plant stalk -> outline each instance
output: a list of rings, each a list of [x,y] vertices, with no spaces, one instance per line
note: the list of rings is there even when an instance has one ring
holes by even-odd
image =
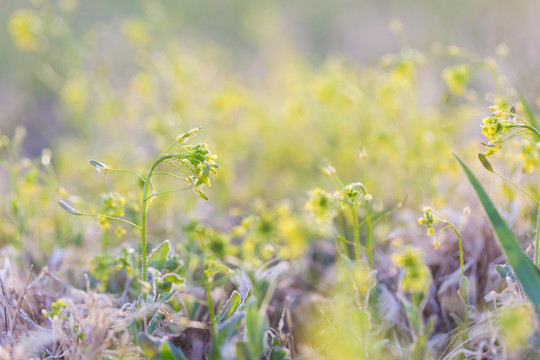
[[[353,227],[355,243],[355,256],[357,264],[361,263],[360,262],[360,246],[359,231],[358,220],[357,216],[356,211],[353,205],[350,206],[353,219]]]
[[[534,251],[534,265],[538,266],[538,261],[540,242],[540,203],[536,208],[536,235]]]

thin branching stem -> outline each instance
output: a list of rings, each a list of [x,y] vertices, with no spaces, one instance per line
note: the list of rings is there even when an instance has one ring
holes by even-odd
[[[512,181],[508,179],[499,173],[493,170],[492,172],[506,182],[514,187],[527,196],[538,206],[540,206],[540,204],[539,200],[534,197],[534,196],[518,185]]]
[[[149,196],[148,196],[146,200],[148,200],[153,197],[160,195],[176,192],[182,191],[185,190],[192,189],[196,187],[196,185],[192,185],[187,187],[177,189],[169,190],[155,193]]]
[[[144,177],[138,173],[134,171],[126,169],[115,169],[107,168],[103,171],[110,172],[116,172],[129,173],[134,175],[138,177],[140,180],[145,181]]]
[[[178,154],[167,154],[161,156],[155,160],[146,177],[144,184],[142,200],[141,215],[141,225],[140,229],[141,231],[142,273],[142,281],[145,282],[147,281],[147,266],[146,231],[146,223],[147,201],[151,198],[147,196],[147,195],[151,177],[156,167],[162,162],[169,159],[178,157]],[[146,294],[144,294],[144,300],[146,300]],[[174,144],[168,148],[169,150]]]
[[[78,215],[95,217],[104,218],[112,220],[114,220],[122,222],[132,226],[140,230],[142,229],[141,226],[137,225],[134,223],[129,221],[122,218],[101,214],[83,213],[78,214]]]
[[[165,175],[173,177],[180,180],[185,181],[188,179],[184,178],[183,178],[175,174],[174,174],[167,172],[154,172],[153,175]]]

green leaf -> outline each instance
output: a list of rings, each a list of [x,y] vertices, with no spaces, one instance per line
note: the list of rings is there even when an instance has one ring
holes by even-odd
[[[227,356],[230,350],[230,345],[234,340],[241,332],[241,328],[242,322],[245,316],[245,312],[236,312],[226,320],[222,323],[218,325],[218,331],[217,336],[213,337],[212,347],[217,348],[219,352],[223,358],[228,358]],[[213,353],[214,349],[210,349],[210,353]]]
[[[72,207],[62,200],[57,201],[59,202],[60,206],[70,213],[74,215],[83,215],[82,213]]]
[[[148,267],[152,267],[156,269],[162,269],[166,261],[167,261],[168,255],[171,250],[171,246],[170,241],[166,240],[159,244],[157,248],[153,249],[148,258]]]
[[[162,282],[166,281],[176,285],[180,285],[184,283],[185,281],[185,279],[181,278],[178,274],[174,273],[165,273],[158,279]]]
[[[245,327],[246,336],[248,340],[249,347],[251,355],[258,359],[262,354],[263,356],[264,350],[265,335],[268,328],[268,321],[265,313],[261,311],[252,305],[253,306],[248,307],[246,316]]]
[[[168,340],[169,341],[164,341],[161,345],[159,349],[159,356],[155,357],[156,360],[187,360],[187,359],[180,348],[175,346]]]
[[[469,281],[467,277],[462,275],[458,291],[458,293],[465,306],[468,306],[469,302]]]
[[[359,338],[364,339],[368,334],[371,328],[370,317],[369,312],[359,309],[353,309],[351,315],[352,324],[352,328],[354,332]]]
[[[199,196],[203,199],[207,201],[209,200],[207,196],[203,191],[199,189],[198,192]]]
[[[479,159],[482,164],[488,171],[493,172],[494,172],[494,170],[491,164],[485,155],[481,153],[479,153],[478,156]]]
[[[152,334],[159,322],[160,321],[166,316],[158,310],[154,315],[150,321],[147,330],[148,334]]]
[[[240,294],[236,291],[233,291],[230,297],[227,301],[222,308],[220,312],[217,316],[217,322],[220,323],[222,322],[235,313],[235,312],[238,308],[241,302],[241,298]]]
[[[144,333],[139,333],[137,337],[137,342],[138,346],[142,349],[143,353],[149,357],[152,358],[158,354],[158,349],[160,345],[160,341]]]
[[[535,307],[538,316],[540,313],[540,270],[535,266],[531,260],[522,250],[518,241],[508,226],[501,217],[485,190],[471,171],[455,153],[454,155],[465,172],[484,208],[488,216],[507,259],[523,288]]]
[[[503,265],[495,265],[495,268],[500,277],[504,280],[508,277],[515,279],[514,275],[513,274],[512,269],[509,264],[505,264]]]
[[[247,344],[243,342],[238,342],[236,345],[236,359],[239,360],[248,360],[252,359]]]
[[[269,358],[269,360],[282,360],[286,359],[289,354],[289,352],[285,349],[280,348],[278,349],[274,349],[274,347],[271,351]]]

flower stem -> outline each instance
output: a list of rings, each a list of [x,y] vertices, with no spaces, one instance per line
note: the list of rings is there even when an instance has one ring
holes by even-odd
[[[536,208],[536,238],[534,252],[534,263],[537,267],[538,265],[538,258],[540,243],[540,203]]]
[[[211,293],[210,281],[209,276],[205,274],[204,276],[207,301],[208,308],[211,325],[212,338],[216,340],[217,332],[217,326],[214,311],[213,303]],[[214,346],[212,346],[213,358],[216,358],[217,353],[217,348],[214,344]]]
[[[147,255],[146,232],[146,223],[147,201],[150,199],[147,196],[149,184],[154,171],[158,164],[168,159],[172,158],[177,157],[177,154],[166,154],[161,156],[155,160],[146,177],[144,184],[142,200],[141,215],[141,224],[140,228],[141,232],[141,241],[142,263],[142,281],[145,282],[147,281]],[[146,302],[146,294],[144,294],[143,298]]]
[[[372,234],[371,219],[371,215],[369,211],[369,202],[365,201],[366,222],[367,234],[367,247],[368,259],[370,267],[373,268],[373,243]]]
[[[443,221],[443,223],[447,224],[451,229],[453,229],[457,236],[458,240],[459,249],[460,257],[460,267],[462,278],[464,275],[464,261],[462,244],[461,237],[459,232],[451,223],[447,221]]]
[[[356,262],[360,264],[360,246],[359,231],[358,220],[356,212],[356,209],[351,205],[350,207],[353,219],[353,227],[355,243],[355,254]]]

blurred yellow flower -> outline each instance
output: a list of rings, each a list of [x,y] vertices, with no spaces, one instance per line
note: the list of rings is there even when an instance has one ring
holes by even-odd
[[[88,101],[88,95],[86,85],[84,80],[81,76],[77,76],[67,80],[60,92],[61,99],[67,107],[76,113],[81,113],[86,109]]]
[[[122,31],[124,35],[133,46],[144,46],[148,44],[150,40],[150,36],[147,29],[147,25],[143,22],[139,20],[135,19],[131,19],[124,22],[122,26]]]
[[[392,259],[395,264],[404,271],[401,287],[404,292],[418,293],[425,292],[430,283],[430,274],[427,266],[422,259],[422,251],[420,248],[416,248],[409,246],[405,246],[401,252],[392,254]]]
[[[20,50],[27,51],[37,51],[39,47],[40,43],[39,37],[43,30],[44,26],[42,19],[31,9],[21,9],[14,12],[10,17],[8,24],[8,30],[12,37],[14,43]]]

